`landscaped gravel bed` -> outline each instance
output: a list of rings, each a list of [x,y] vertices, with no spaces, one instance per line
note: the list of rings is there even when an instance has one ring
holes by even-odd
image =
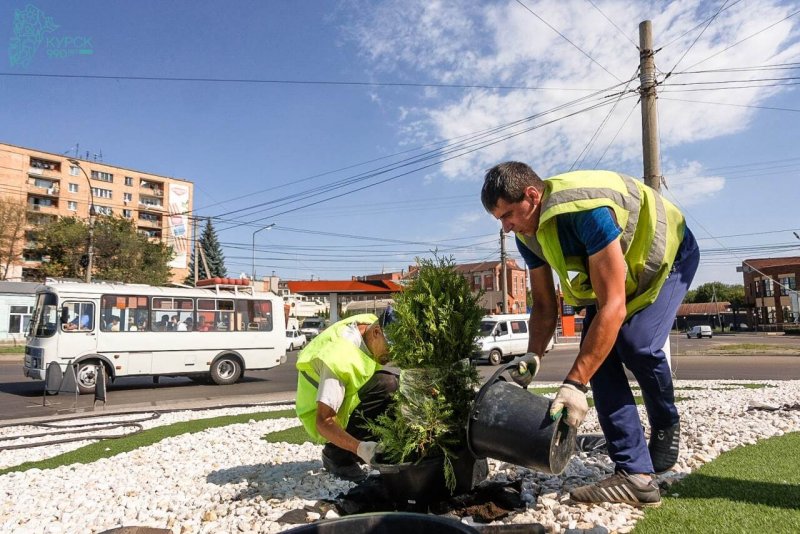
[[[89,464],[79,464],[42,471],[37,469],[0,476],[0,532],[58,533],[97,532],[120,526],[138,525],[170,529],[176,533],[213,532],[277,532],[294,526],[276,522],[284,513],[348,491],[352,485],[332,477],[322,469],[319,445],[270,444],[262,439],[265,434],[298,425],[297,419],[287,418],[226,426],[169,438],[155,444]],[[800,430],[800,410],[747,411],[752,404],[781,406],[800,404],[800,381],[761,382],[765,387],[750,389],[741,381],[678,381],[676,385],[682,419],[681,457],[676,469],[660,477],[665,486],[732,448],[772,436]],[[526,511],[508,516],[503,523],[542,523],[552,532],[603,525],[608,531],[628,532],[643,512],[627,505],[571,505],[567,493],[573,487],[598,480],[611,472],[612,466],[606,455],[581,453],[575,456],[561,476],[549,476],[490,460],[490,480],[523,479],[523,498],[530,502]],[[14,465],[33,459],[53,456],[66,450],[61,445],[0,452],[0,465]],[[144,424],[148,427],[203,417],[266,410],[262,407],[190,412],[176,412]],[[591,409],[581,433],[600,432],[595,414]],[[30,432],[31,428],[3,428],[0,436]],[[287,408],[270,405],[270,410]]]

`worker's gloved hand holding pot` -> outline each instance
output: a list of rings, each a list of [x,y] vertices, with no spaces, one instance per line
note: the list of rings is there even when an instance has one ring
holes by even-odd
[[[565,380],[558,390],[550,409],[550,415],[553,420],[557,419],[561,415],[563,410],[565,412],[564,419],[567,425],[575,428],[579,427],[585,418],[588,411],[588,406],[586,395],[588,388],[584,385],[572,380]]]
[[[365,464],[370,465],[374,462],[376,454],[383,452],[383,447],[379,443],[370,441],[361,441],[357,448],[357,455],[363,460]]]
[[[514,382],[524,388],[528,387],[538,373],[540,366],[541,360],[540,356],[532,352],[528,352],[523,356],[514,361],[517,366],[515,369],[511,370],[509,374]]]

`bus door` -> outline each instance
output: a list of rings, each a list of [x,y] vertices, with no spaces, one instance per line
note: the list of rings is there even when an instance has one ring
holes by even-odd
[[[73,360],[85,354],[92,354],[97,352],[96,313],[95,305],[92,301],[72,300],[65,300],[61,302],[60,315],[59,337],[57,352],[57,359],[62,366],[67,363],[66,360]]]

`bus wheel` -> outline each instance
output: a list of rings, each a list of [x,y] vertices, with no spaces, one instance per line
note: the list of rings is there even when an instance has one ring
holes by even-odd
[[[89,394],[94,393],[97,379],[98,378],[97,367],[99,365],[103,365],[99,362],[90,360],[79,363],[77,368],[76,375],[76,381],[78,389],[81,394]]]
[[[211,377],[214,383],[218,385],[222,385],[233,384],[241,377],[242,371],[239,361],[236,357],[229,355],[224,355],[217,359],[211,366]]]

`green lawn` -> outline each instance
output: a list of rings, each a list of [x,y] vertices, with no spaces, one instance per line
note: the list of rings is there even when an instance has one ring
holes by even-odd
[[[25,350],[25,345],[0,345],[0,354],[24,354]]]
[[[234,415],[188,421],[152,428],[124,438],[103,440],[57,456],[36,462],[29,462],[0,470],[0,475],[17,471],[24,471],[35,468],[42,469],[49,469],[77,463],[90,463],[102,458],[107,458],[142,447],[150,445],[169,437],[177,436],[183,434],[200,432],[207,429],[241,423],[246,423],[251,420],[257,421],[290,417],[297,417],[294,409],[277,411]]]
[[[706,354],[711,355],[729,354],[740,355],[758,355],[767,353],[771,354],[790,355],[800,355],[800,346],[795,345],[793,346],[769,344],[742,343],[734,344],[713,345],[706,348],[681,351],[679,355],[702,355]]]
[[[761,441],[754,446],[740,447],[724,453],[712,462],[705,465],[672,487],[659,508],[646,511],[644,518],[637,523],[634,533],[641,534],[670,532],[717,533],[755,533],[800,532],[800,461],[800,431]]]

